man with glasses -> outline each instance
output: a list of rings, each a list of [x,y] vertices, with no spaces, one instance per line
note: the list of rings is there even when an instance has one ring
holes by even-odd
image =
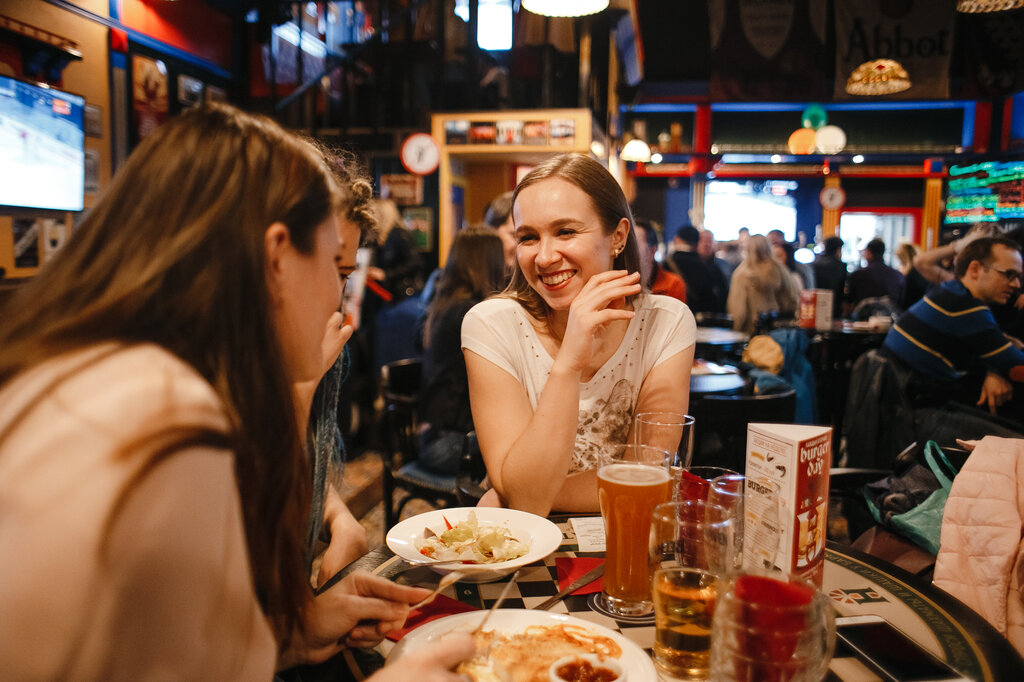
[[[1004,334],[997,325],[989,305],[1005,303],[1023,287],[1021,251],[1015,242],[1002,237],[986,237],[971,241],[957,257],[954,270],[956,278],[931,289],[924,298],[910,307],[888,333],[883,346],[915,372],[910,389],[912,395],[927,395],[981,406],[994,414],[1014,397],[1014,388],[1008,377],[1012,368],[1024,365],[1024,352],[1020,341]],[[998,413],[1019,419],[1024,399],[1007,406]]]

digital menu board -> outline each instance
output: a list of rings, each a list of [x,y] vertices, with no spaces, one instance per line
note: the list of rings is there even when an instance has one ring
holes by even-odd
[[[951,165],[947,190],[945,224],[955,224],[986,222],[996,222],[1006,219],[1024,219],[1024,160],[1008,161],[990,161],[967,165]]]

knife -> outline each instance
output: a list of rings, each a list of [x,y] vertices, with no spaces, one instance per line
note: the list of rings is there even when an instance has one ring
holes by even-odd
[[[592,582],[603,575],[605,567],[604,562],[589,571],[556,594],[537,605],[531,608],[538,610],[545,610],[576,590]]]

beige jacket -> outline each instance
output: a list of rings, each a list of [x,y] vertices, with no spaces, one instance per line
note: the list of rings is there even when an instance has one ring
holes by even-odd
[[[155,427],[192,426],[227,427],[219,400],[212,389],[194,370],[160,348],[147,345],[126,350],[107,345],[51,360],[0,389],[0,669],[5,680],[268,680],[273,677],[277,645],[254,595],[232,453],[200,446],[174,452],[145,473],[140,469],[147,456],[136,443]],[[123,493],[132,480],[137,480],[129,495]]]
[[[727,302],[727,311],[733,319],[733,329],[753,334],[759,313],[771,311],[790,313],[796,311],[799,301],[799,290],[794,279],[784,266],[773,261],[766,261],[756,265],[744,260],[732,275]]]
[[[962,601],[980,614],[1008,638],[1015,648],[1024,655],[1024,545],[1021,538],[1024,527],[1024,440],[988,436],[980,441],[955,479],[944,511],[939,552],[934,573],[934,584]]]

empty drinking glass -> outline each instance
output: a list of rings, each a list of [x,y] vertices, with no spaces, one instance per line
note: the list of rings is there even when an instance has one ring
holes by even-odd
[[[644,412],[636,415],[634,423],[634,440],[636,444],[656,447],[673,453],[671,464],[673,470],[689,466],[692,458],[692,436],[694,417],[680,413],[664,412]]]
[[[776,559],[780,536],[778,506],[781,500],[779,483],[762,477],[749,478],[741,474],[729,473],[714,478],[709,484],[707,498],[709,503],[719,506],[726,510],[734,521],[733,537],[734,541],[733,555],[734,569],[738,570],[744,565],[745,557],[744,539],[746,531],[750,533],[749,544],[750,556],[748,568],[771,569]]]

